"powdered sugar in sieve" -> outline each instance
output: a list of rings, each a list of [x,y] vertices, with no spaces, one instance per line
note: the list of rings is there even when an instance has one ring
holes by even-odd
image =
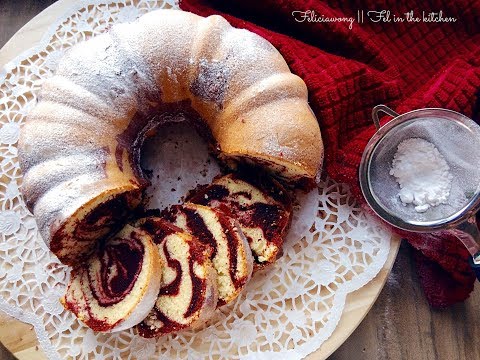
[[[413,204],[416,212],[426,212],[430,207],[448,203],[453,176],[448,165],[443,156],[434,145],[426,140],[419,138],[411,138],[402,141],[398,146],[392,162],[392,167],[390,171],[390,175],[394,176],[400,187],[398,195],[404,205]]]
[[[382,127],[376,122],[378,130],[366,147],[360,168],[360,183],[364,194],[369,204],[377,214],[395,226],[408,230],[419,231],[426,231],[443,228],[449,224],[457,223],[464,217],[471,214],[480,204],[480,127],[470,119],[456,112],[444,109],[419,109],[400,115],[381,105],[379,110],[396,117]]]

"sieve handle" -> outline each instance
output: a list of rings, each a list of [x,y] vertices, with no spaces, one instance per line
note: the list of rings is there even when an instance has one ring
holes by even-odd
[[[455,229],[451,230],[454,235],[462,242],[472,256],[469,259],[469,263],[477,278],[480,282],[480,246],[478,242],[480,239],[480,232],[477,225],[475,215],[469,218],[465,221],[457,226]]]
[[[476,253],[476,254],[469,258],[469,263],[475,274],[478,280],[480,281],[480,252]]]
[[[399,114],[387,106],[382,104],[375,106],[372,110],[372,119],[374,123],[377,130],[379,130],[381,126],[380,127],[379,113],[381,112],[385,114],[389,115],[392,117],[397,117],[400,115]]]

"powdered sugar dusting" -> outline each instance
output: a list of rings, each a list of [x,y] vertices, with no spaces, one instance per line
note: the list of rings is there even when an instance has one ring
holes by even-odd
[[[202,58],[199,63],[199,68],[197,77],[195,78],[190,87],[192,94],[201,98],[207,101],[214,102],[218,108],[223,108],[223,103],[228,87],[229,72],[228,67],[223,66],[221,62],[215,60],[210,62]]]
[[[134,157],[132,147],[147,121],[166,103],[189,102],[206,122],[212,127],[222,111],[228,112],[228,102],[240,94],[241,102],[247,104],[250,111],[267,103],[291,97],[296,105],[298,100],[306,106],[306,92],[297,92],[294,88],[303,86],[290,79],[291,87],[282,88],[275,82],[262,89],[246,94],[255,84],[279,74],[291,74],[285,61],[274,47],[261,37],[247,31],[232,28],[225,19],[218,16],[203,18],[190,13],[173,10],[161,10],[147,14],[134,23],[115,25],[108,32],[71,48],[60,61],[55,75],[44,84],[39,104],[29,115],[29,121],[23,129],[23,139],[19,146],[25,178],[24,189],[34,188],[33,208],[40,203],[35,212],[41,229],[48,229],[53,218],[61,223],[81,205],[98,196],[105,188],[98,185],[99,178],[110,177],[114,173],[124,173],[117,179],[119,187],[137,179],[123,169],[125,158]],[[255,150],[271,157],[301,161],[308,146],[292,141],[287,134],[294,133],[301,137],[310,134],[309,130],[295,124],[297,107],[292,105],[271,106],[255,118],[251,130],[230,130],[257,141]],[[84,185],[89,190],[77,198],[72,192],[66,199],[61,190],[75,188],[77,170],[68,170],[62,163],[62,156],[73,156],[83,152],[96,166],[94,171],[83,165]],[[62,182],[49,182],[50,176],[42,177],[36,164],[47,161],[52,172],[62,171]],[[253,151],[233,138],[223,142],[235,143],[238,151],[247,153]],[[287,108],[291,111],[287,126],[278,119]],[[259,139],[258,128],[267,133],[264,140]],[[117,167],[110,171],[105,171],[100,164]],[[220,124],[220,132],[224,139],[226,124]],[[230,111],[228,129],[236,116]],[[44,238],[51,237],[48,230],[43,231]],[[244,109],[240,103],[237,109]],[[255,132],[254,138],[249,131]]]
[[[424,212],[432,206],[437,206],[447,202],[450,194],[453,176],[450,172],[450,168],[445,159],[435,146],[431,143],[421,138],[411,138],[403,141],[399,144],[392,163],[392,168],[390,172],[396,179],[401,189],[399,193],[400,199],[404,205],[413,204],[417,212]]]

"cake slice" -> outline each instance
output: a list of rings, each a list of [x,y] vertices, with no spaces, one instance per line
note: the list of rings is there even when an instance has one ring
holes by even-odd
[[[217,283],[217,276],[210,259],[212,252],[210,247],[199,242],[196,238],[164,220],[156,217],[149,217],[138,221],[135,225],[151,234],[156,244],[161,258],[167,264],[163,269],[162,282],[155,305],[148,315],[137,327],[138,333],[143,337],[150,338],[164,335],[203,324],[213,313],[216,307],[218,298]]]
[[[217,274],[219,298],[217,306],[221,306],[234,300],[244,288],[251,277],[253,266],[253,260],[248,242],[241,231],[237,222],[231,217],[209,207],[191,203],[182,204],[170,207],[163,215],[164,218],[196,237],[202,242],[213,248],[212,261]]]
[[[123,330],[134,326],[140,322],[147,316],[154,305],[160,288],[162,272],[162,262],[152,238],[145,232],[126,225],[118,234],[99,246],[92,256],[84,263],[72,271],[71,278],[64,296],[60,300],[66,309],[71,311],[84,323],[93,330],[104,332]]]
[[[236,174],[228,174],[228,175],[217,178],[209,185],[199,189],[188,196],[187,201],[217,209],[236,219],[248,241],[254,258],[254,272],[274,262],[281,253],[284,237],[290,222],[292,209],[291,200],[285,189],[277,181],[266,178],[243,178]]]

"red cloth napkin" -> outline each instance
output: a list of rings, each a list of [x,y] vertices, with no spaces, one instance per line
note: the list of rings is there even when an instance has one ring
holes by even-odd
[[[369,0],[360,0],[347,2],[333,1],[271,0],[233,0],[227,1],[183,0],[180,4],[181,9],[205,16],[216,14],[224,16],[233,26],[250,30],[267,39],[281,52],[292,72],[300,76],[307,84],[310,104],[319,121],[325,146],[325,169],[333,179],[349,184],[354,194],[361,200],[357,171],[364,147],[375,131],[371,118],[372,108],[378,104],[386,104],[400,113],[423,107],[440,107],[456,110],[478,121],[480,106],[480,2],[476,0],[443,1],[439,0],[390,2]],[[424,235],[401,232],[415,250],[415,256],[419,277],[429,302],[436,307],[447,306],[467,298],[472,290],[475,278],[467,263],[468,253],[460,243],[446,232]],[[422,17],[422,11],[429,13],[442,11],[443,18],[454,17],[458,20],[450,23],[404,22],[369,22],[366,12],[370,11],[391,10],[390,18],[414,10],[414,17]],[[302,14],[291,12],[312,10],[318,17],[355,17],[351,30],[346,22],[297,22]],[[364,23],[357,22],[357,10],[363,10]]]

